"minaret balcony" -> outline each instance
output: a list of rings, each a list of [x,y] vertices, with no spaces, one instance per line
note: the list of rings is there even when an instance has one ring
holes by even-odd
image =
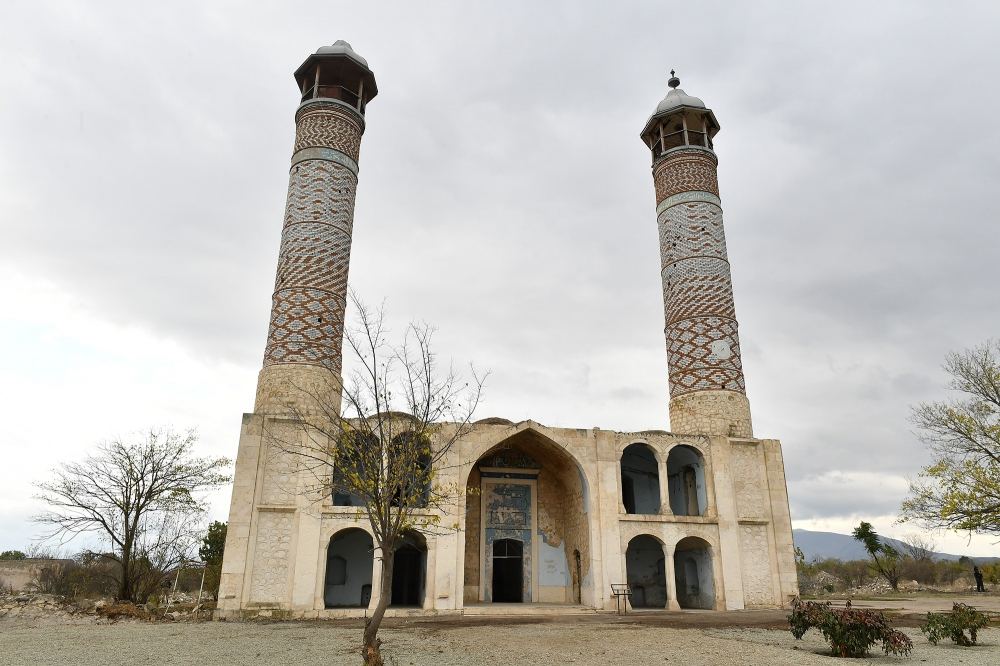
[[[365,105],[364,101],[357,91],[352,90],[340,85],[332,84],[315,85],[303,92],[301,99],[302,103],[316,99],[331,99],[343,102],[356,110],[363,115],[365,111]]]
[[[670,133],[666,133],[659,137],[655,137],[651,139],[651,146],[652,156],[654,160],[660,157],[668,151],[677,148],[691,146],[712,149],[714,145],[709,134],[703,131],[689,129]]]

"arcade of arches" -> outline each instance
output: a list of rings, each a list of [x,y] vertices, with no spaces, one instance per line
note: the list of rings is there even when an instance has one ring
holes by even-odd
[[[698,537],[685,537],[678,542],[672,552],[657,539],[649,535],[639,535],[629,541],[626,552],[627,581],[631,589],[631,605],[636,608],[664,608],[671,607],[670,601],[674,601],[680,609],[711,609],[715,608],[714,565],[711,546],[704,540]],[[670,600],[670,589],[676,590],[676,599]],[[673,576],[673,585],[669,585],[668,576]]]
[[[667,457],[666,473],[668,504],[664,506],[661,485],[661,464],[652,448],[638,441],[625,448],[620,459],[622,505],[627,514],[649,515],[667,513],[677,516],[704,516],[708,505],[704,457],[697,449],[686,445],[679,445],[671,448]]]
[[[348,528],[339,531],[331,537],[327,551],[323,598],[325,608],[367,608],[372,601],[372,582],[377,573],[374,569],[375,560],[373,539],[369,533],[359,528]],[[393,559],[392,584],[390,606],[422,606],[425,598],[427,553],[426,539],[416,532],[406,532],[397,546]]]

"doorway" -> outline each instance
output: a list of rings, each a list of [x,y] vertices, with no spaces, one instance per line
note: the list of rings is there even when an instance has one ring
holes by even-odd
[[[523,603],[523,545],[521,541],[512,539],[501,539],[493,542],[493,578],[492,582],[493,602],[498,603]]]
[[[424,552],[412,544],[407,543],[399,547],[396,551],[393,558],[393,564],[391,598],[391,606],[422,606],[422,597],[424,561]]]

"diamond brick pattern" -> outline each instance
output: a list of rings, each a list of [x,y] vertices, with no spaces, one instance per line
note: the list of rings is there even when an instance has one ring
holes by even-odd
[[[670,387],[671,397],[702,390],[728,390],[744,393],[745,389],[730,271],[727,255],[722,209],[716,203],[683,198],[659,213],[658,219]],[[680,150],[655,163],[653,169],[657,201],[662,202],[669,197],[688,192],[706,192],[719,196],[714,154],[699,150]]]
[[[345,303],[343,296],[319,289],[305,288],[291,288],[275,291],[272,301],[272,313],[264,359],[264,366],[280,363],[304,363],[320,365],[339,373],[341,368],[341,356]]]
[[[310,159],[296,163],[291,169],[267,342],[264,355],[264,366],[293,363],[319,365],[340,373],[344,322],[357,178],[351,170],[335,162],[319,159]],[[363,127],[361,120],[335,104],[309,104],[298,113],[295,150],[316,146],[334,148],[356,159]]]
[[[701,150],[682,150],[670,153],[666,158],[654,164],[653,174],[657,205],[671,195],[691,191],[705,191],[719,196],[716,161],[712,154]]]
[[[671,397],[698,390],[730,390],[745,393],[745,386],[740,355],[737,325],[735,320],[716,317],[705,317],[684,320],[668,326],[666,333]],[[712,343],[718,341],[728,342],[728,359],[716,354]]]
[[[313,103],[304,107],[298,115],[296,123],[296,137],[293,152],[312,147],[321,147],[335,149],[351,157],[356,163],[359,159],[360,143],[364,129],[360,119],[349,110],[340,105],[328,103]]]

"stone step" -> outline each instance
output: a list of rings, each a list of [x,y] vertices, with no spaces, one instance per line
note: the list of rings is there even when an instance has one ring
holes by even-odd
[[[597,613],[596,609],[587,606],[566,604],[516,603],[490,603],[486,604],[465,604],[463,614],[467,616],[497,616],[536,615],[572,615],[593,614]]]

